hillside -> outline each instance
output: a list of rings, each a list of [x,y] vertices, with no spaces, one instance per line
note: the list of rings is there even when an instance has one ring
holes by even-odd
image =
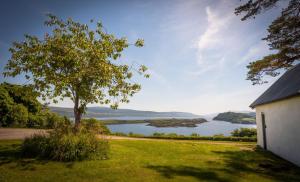
[[[198,123],[199,124],[206,122],[207,122],[207,120],[202,118],[192,119],[176,119],[172,118],[174,119],[162,119],[150,120],[146,120],[147,123],[149,123],[148,126],[161,127],[196,127]]]
[[[225,121],[233,123],[248,124],[254,124],[256,123],[255,118],[255,113],[249,112],[251,113],[245,113],[229,112],[225,112],[223,113],[219,113],[215,118],[214,116],[213,120]]]
[[[121,117],[160,117],[181,118],[189,118],[198,117],[200,116],[191,113],[183,112],[161,112],[147,111],[143,111],[128,109],[119,109],[115,110],[110,108],[104,107],[89,107],[88,106],[86,114],[82,117],[89,118],[100,118]],[[72,118],[73,116],[73,108],[55,107],[51,107],[50,105],[50,110],[59,114],[62,115]]]

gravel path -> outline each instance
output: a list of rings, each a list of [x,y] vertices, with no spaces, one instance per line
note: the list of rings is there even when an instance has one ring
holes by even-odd
[[[0,140],[9,139],[23,139],[27,137],[29,137],[34,134],[43,134],[47,133],[47,130],[41,129],[17,128],[0,128]]]
[[[0,128],[0,140],[11,139],[23,139],[27,137],[29,137],[34,134],[46,134],[47,132],[47,130],[43,129],[39,129],[21,128]],[[139,138],[128,137],[118,136],[105,136],[106,138],[111,139],[122,140],[120,139],[135,140],[153,140],[155,139]],[[99,137],[101,137],[100,135]]]

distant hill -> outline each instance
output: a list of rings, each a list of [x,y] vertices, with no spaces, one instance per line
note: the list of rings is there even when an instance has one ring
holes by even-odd
[[[225,121],[233,123],[248,124],[254,124],[256,123],[255,118],[255,113],[253,112],[245,113],[229,112],[225,112],[223,113],[219,113],[215,118],[214,116],[213,120]]]
[[[187,118],[198,117],[200,116],[191,113],[183,112],[164,112],[144,111],[128,109],[119,109],[115,110],[110,108],[104,107],[89,107],[88,106],[86,114],[82,117],[89,118],[99,118],[120,117],[160,117],[181,118]],[[72,118],[74,117],[73,114],[73,108],[55,107],[49,106],[50,110],[59,114],[62,115]]]

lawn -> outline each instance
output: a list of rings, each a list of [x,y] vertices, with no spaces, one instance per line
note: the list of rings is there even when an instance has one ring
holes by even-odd
[[[110,141],[110,157],[106,160],[96,160],[64,163],[33,159],[25,159],[20,157],[18,150],[22,141],[5,140],[7,141],[0,141],[0,181],[60,181],[117,181],[143,182],[150,181],[178,181],[182,182],[191,181],[221,181],[225,182],[246,181],[300,181],[300,169],[289,163],[269,153],[256,149],[254,143],[218,142],[182,141],[160,141],[114,140]]]

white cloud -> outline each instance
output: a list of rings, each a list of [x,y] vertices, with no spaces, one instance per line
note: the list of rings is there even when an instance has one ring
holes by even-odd
[[[260,42],[256,44],[248,49],[247,53],[237,62],[237,65],[240,65],[246,62],[254,61],[261,58],[266,55],[267,51],[268,53],[269,51],[268,45],[264,42],[262,41],[258,41]]]
[[[206,7],[207,20],[208,24],[206,31],[200,37],[198,44],[198,48],[200,51],[204,49],[208,49],[215,48],[221,45],[223,41],[222,41],[224,37],[221,36],[221,33],[225,27],[226,29],[232,18],[232,16],[230,15],[226,15],[223,17],[219,17],[216,13],[212,12],[211,8],[210,7]]]
[[[196,46],[197,52],[197,62],[199,66],[199,70],[195,72],[197,76],[217,68],[222,69],[226,60],[227,51],[226,53],[229,38],[226,34],[228,33],[228,29],[232,23],[233,18],[233,14],[228,12],[219,14],[214,11],[208,6],[207,8],[206,6],[207,24],[206,29],[203,34],[199,38]]]

